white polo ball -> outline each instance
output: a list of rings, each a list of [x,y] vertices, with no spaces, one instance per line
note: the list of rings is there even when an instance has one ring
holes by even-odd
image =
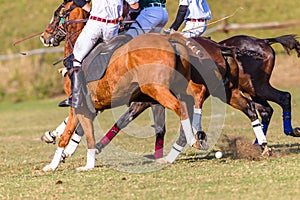
[[[215,157],[218,159],[222,158],[222,152],[221,151],[217,151],[215,154]]]

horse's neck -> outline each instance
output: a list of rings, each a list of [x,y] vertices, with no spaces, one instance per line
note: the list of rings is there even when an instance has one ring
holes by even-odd
[[[67,56],[73,52],[73,50],[75,43],[85,24],[83,21],[75,21],[78,20],[82,20],[87,19],[87,14],[84,10],[80,8],[75,8],[77,9],[72,12],[71,11],[68,21],[72,23],[70,23],[67,28],[67,33],[64,48],[64,52],[65,56]]]

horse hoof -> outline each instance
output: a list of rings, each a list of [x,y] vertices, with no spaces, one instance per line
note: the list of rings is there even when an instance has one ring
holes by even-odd
[[[52,169],[50,165],[46,165],[42,170],[44,172],[52,172],[56,170],[54,169]]]
[[[41,141],[43,141],[49,144],[51,143],[54,144],[56,143],[56,136],[54,135],[54,131],[47,131],[44,133],[45,134],[41,136]]]
[[[261,155],[264,157],[270,157],[272,154],[272,149],[266,146],[265,147],[264,145],[263,150]]]
[[[163,165],[168,164],[169,164],[169,163],[164,156],[163,158],[157,159],[156,159],[155,163],[158,164],[165,164]]]
[[[294,128],[292,133],[290,135],[294,137],[300,137],[300,128],[299,127],[295,127],[297,128]]]
[[[191,146],[200,150],[208,150],[209,148],[209,146],[207,142],[207,136],[205,132],[203,131],[196,131],[198,132],[194,135],[196,140],[198,140]]]
[[[102,144],[100,143],[102,142],[99,142],[95,144],[96,151],[96,155],[97,154],[101,153],[102,149],[104,148]]]
[[[197,131],[197,133],[195,135],[196,140],[200,140],[207,141],[207,136],[205,132],[203,131]]]
[[[207,142],[205,141],[198,140],[191,146],[193,147],[200,150],[208,150],[209,148],[209,146]]]
[[[80,167],[76,168],[76,171],[80,172],[85,171],[89,171],[94,169],[94,167],[89,167],[83,166],[85,167]]]
[[[161,150],[156,151],[153,155],[154,159],[159,159],[163,157],[163,151]]]

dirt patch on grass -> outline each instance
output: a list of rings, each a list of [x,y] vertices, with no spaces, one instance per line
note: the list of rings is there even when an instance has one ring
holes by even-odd
[[[253,144],[253,141],[250,141],[242,137],[240,137],[232,135],[224,135],[222,139],[223,145],[225,145],[221,147],[221,149],[225,154],[227,157],[231,157],[233,159],[244,159],[253,161],[257,161],[272,157],[275,158],[283,156],[289,153],[288,151],[278,151],[273,148],[271,150],[269,155],[262,155],[262,150],[260,146],[256,145]]]
[[[254,145],[253,144],[253,143],[249,141],[244,138],[232,135],[224,135],[222,141],[223,139],[224,146],[222,147],[222,151],[226,152],[226,154],[234,159],[239,159],[256,160],[260,160],[262,156],[261,155],[261,150],[260,146]]]

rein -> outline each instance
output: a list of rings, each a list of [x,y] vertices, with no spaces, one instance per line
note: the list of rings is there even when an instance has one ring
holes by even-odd
[[[59,24],[57,30],[58,28],[57,34],[53,37],[58,38],[60,37],[65,38],[67,33],[66,29],[67,31],[67,26],[65,22],[65,21],[69,16],[71,12],[71,11],[76,7],[72,6],[61,16],[59,16],[60,18]]]
[[[70,20],[66,22],[65,21],[65,26],[67,26],[73,23],[86,23],[88,19],[76,19],[74,20]]]
[[[88,19],[77,19],[73,20],[70,20],[66,22],[64,28],[65,26],[66,31],[67,30],[67,26],[68,26],[74,23],[86,23]],[[74,35],[78,33],[79,31],[79,30],[75,32],[70,35],[70,37],[68,37],[68,42],[71,48],[73,49],[74,47],[72,43],[70,38]],[[67,32],[66,33],[67,35]]]

